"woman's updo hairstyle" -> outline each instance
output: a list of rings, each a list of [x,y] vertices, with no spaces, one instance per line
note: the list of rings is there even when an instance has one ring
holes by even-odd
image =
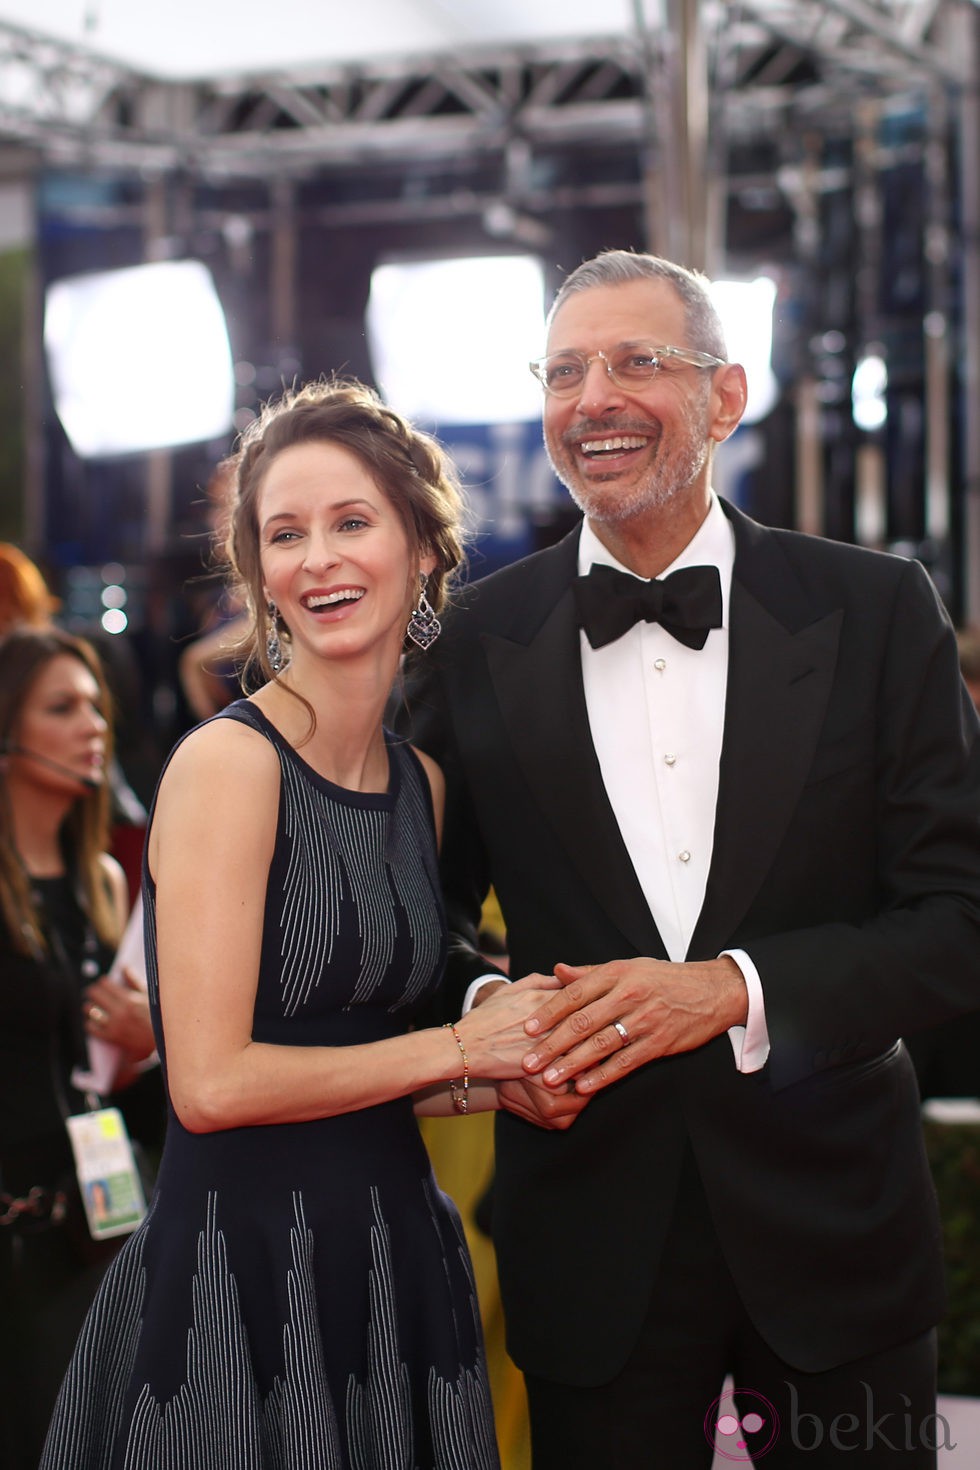
[[[433,553],[437,561],[426,585],[426,597],[437,613],[445,604],[448,582],[463,560],[463,504],[456,475],[447,454],[435,438],[414,428],[406,419],[385,405],[372,389],[354,380],[330,379],[306,384],[265,405],[256,419],[243,432],[234,461],[236,477],[227,548],[229,564],[253,623],[247,662],[259,665],[267,681],[275,677],[265,652],[270,622],[264,597],[257,501],[268,469],[281,451],[299,444],[320,442],[339,445],[355,455],[390,501],[404,525],[410,546],[417,557]],[[290,631],[280,618],[280,637]]]

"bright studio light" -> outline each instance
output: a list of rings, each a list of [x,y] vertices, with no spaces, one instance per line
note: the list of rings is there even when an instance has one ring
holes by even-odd
[[[878,352],[871,351],[856,363],[852,379],[852,409],[854,422],[860,428],[869,432],[882,428],[887,421],[887,397],[888,375],[886,362]]]
[[[722,321],[730,360],[744,365],[748,387],[748,401],[742,421],[745,425],[757,422],[773,408],[778,394],[778,387],[771,365],[773,314],[776,295],[776,283],[768,277],[759,277],[751,282],[715,280],[711,286],[712,299]]]
[[[526,254],[387,264],[374,270],[367,316],[368,334],[375,374],[388,401],[408,416],[439,425],[517,422],[539,418],[541,410],[540,392],[524,364],[540,352],[544,334],[544,283],[540,261]],[[711,286],[713,299],[722,319],[731,358],[746,366],[750,398],[743,422],[753,423],[770,411],[779,392],[771,365],[772,328],[776,286],[769,277],[749,281],[716,281]]]
[[[368,335],[375,375],[389,403],[407,416],[437,425],[507,423],[539,418],[541,394],[525,363],[540,350],[544,321],[544,285],[541,264],[531,256],[492,256],[382,265],[373,272],[367,317]]]
[[[82,458],[115,455],[207,440],[223,435],[231,428],[235,393],[231,353],[224,314],[209,271],[200,263],[189,259],[65,278],[48,287],[45,309],[44,340],[56,411],[75,452]]]

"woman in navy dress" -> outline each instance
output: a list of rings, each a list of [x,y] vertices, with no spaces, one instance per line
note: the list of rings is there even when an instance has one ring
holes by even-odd
[[[525,1018],[540,1002],[543,982],[512,985],[449,1028],[414,1024],[439,981],[447,946],[435,860],[443,789],[439,769],[383,728],[382,716],[407,638],[429,642],[449,577],[460,560],[459,495],[443,452],[358,384],[325,383],[289,393],[246,430],[239,455],[230,547],[269,682],[186,736],[162,773],[148,835],[144,884],[149,984],[172,1114],[150,1214],[110,1269],[84,1329],[48,1435],[46,1470],[277,1467],[287,1470],[477,1470],[498,1465],[475,1291],[458,1214],[434,1183],[414,1114],[494,1108],[496,1080],[521,1076]]]

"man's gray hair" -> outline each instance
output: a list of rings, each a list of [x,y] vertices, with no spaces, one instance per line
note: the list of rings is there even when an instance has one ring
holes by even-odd
[[[557,294],[547,319],[549,330],[558,311],[572,295],[595,287],[612,286],[647,280],[664,281],[674,290],[684,306],[686,330],[689,340],[685,345],[727,360],[727,348],[721,320],[709,294],[709,280],[704,275],[657,256],[618,249],[610,249],[583,263],[566,277]]]

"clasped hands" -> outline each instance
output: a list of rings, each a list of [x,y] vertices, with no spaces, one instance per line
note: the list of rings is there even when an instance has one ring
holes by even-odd
[[[595,1094],[653,1059],[697,1048],[732,1027],[746,1023],[747,993],[740,969],[729,956],[716,959],[678,963],[640,958],[587,966],[555,965],[554,977],[528,976],[527,981],[561,986],[524,1021],[530,1047],[523,1060],[526,1078],[497,1085],[501,1107],[542,1127],[567,1130]]]

